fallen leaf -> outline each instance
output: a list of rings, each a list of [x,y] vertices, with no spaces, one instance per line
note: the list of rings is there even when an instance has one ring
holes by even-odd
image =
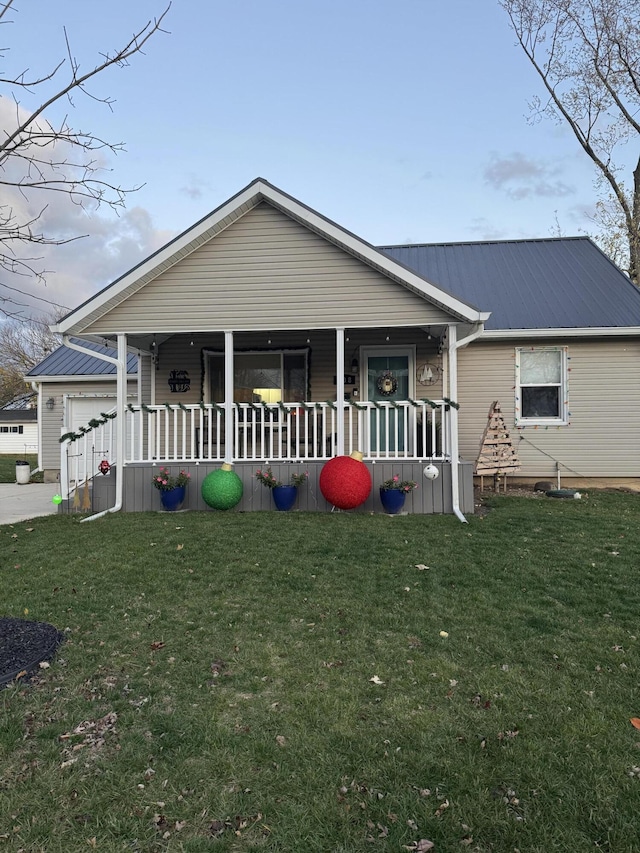
[[[443,813],[450,805],[448,799],[445,799],[438,808],[435,812],[435,817],[440,817]],[[425,849],[430,849],[429,847]]]
[[[155,641],[150,644],[150,647],[153,652],[154,651],[162,649],[165,645],[165,642],[161,641]]]
[[[44,661],[42,661],[41,663],[40,661],[39,667],[42,669],[46,669],[50,668],[50,664],[48,662]]]
[[[276,742],[277,742],[279,746],[283,747],[285,745],[286,741],[284,736],[278,735],[280,736],[276,736]]]
[[[380,685],[384,685],[384,681],[383,681],[376,675],[373,676],[373,677],[369,679],[370,682],[380,686]]]
[[[424,571],[429,569],[430,567],[424,564],[416,564],[415,567],[416,568],[420,571]]]
[[[632,725],[633,726],[637,729],[640,729],[640,718],[635,717],[637,718],[631,718],[630,721]]]
[[[181,550],[185,547],[184,546],[183,544],[178,544],[176,550],[180,551]]]

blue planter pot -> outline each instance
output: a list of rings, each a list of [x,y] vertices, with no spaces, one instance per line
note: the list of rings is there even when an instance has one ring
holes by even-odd
[[[297,487],[292,485],[285,485],[283,486],[275,486],[272,490],[273,499],[277,510],[282,511],[288,511],[294,506],[297,496]]]
[[[160,495],[163,508],[167,511],[176,511],[180,509],[185,498],[186,490],[186,486],[178,486],[169,490],[161,490]]]
[[[380,488],[380,499],[384,509],[387,514],[396,514],[401,511],[404,505],[406,496],[406,492],[398,489],[386,489]]]

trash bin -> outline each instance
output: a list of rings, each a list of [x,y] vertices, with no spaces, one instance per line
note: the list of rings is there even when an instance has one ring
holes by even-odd
[[[30,463],[25,460],[16,460],[16,480],[18,484],[28,484],[30,480]]]

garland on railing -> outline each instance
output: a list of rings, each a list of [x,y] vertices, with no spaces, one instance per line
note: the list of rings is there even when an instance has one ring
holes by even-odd
[[[89,421],[87,427],[79,427],[79,432],[67,432],[60,437],[59,442],[69,441],[73,442],[79,439],[96,428],[105,424],[117,416],[117,412],[111,413],[101,413],[102,418],[94,418]],[[312,403],[300,402],[293,405],[280,402],[276,404],[279,410],[288,413],[297,408],[302,408],[305,412],[320,410],[327,406],[336,412],[338,407],[335,401],[327,400],[323,403],[318,402]],[[233,403],[237,409],[245,407],[255,411],[272,409],[275,405],[264,402],[256,403],[252,402],[245,404]],[[402,404],[392,400],[383,402],[370,401],[377,410],[383,410],[388,408],[399,409],[405,408]],[[159,407],[154,408],[142,403],[136,405],[128,403],[126,409],[132,413],[140,411],[151,413],[159,411]],[[429,399],[415,400],[408,397],[407,402],[415,408],[419,408],[424,404],[435,410],[439,407],[438,403]],[[225,410],[224,406],[216,403],[207,404],[200,400],[199,407],[203,412],[210,409],[222,414]],[[167,411],[190,411],[190,408],[182,403],[172,404],[166,402],[162,404]],[[369,404],[349,400],[344,403],[360,411],[364,411],[370,408]],[[460,409],[459,404],[444,396],[445,412],[451,408]]]
[[[112,420],[117,416],[117,412],[111,413],[100,413],[102,417],[100,418],[92,418],[88,423],[86,427],[80,425],[78,434],[72,431],[63,434],[59,439],[59,443],[62,443],[66,441],[74,442],[93,430],[105,424],[110,420]]]

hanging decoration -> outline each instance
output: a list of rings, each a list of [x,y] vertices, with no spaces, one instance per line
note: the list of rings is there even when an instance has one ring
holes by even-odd
[[[439,381],[442,371],[442,369],[439,365],[431,363],[424,363],[419,365],[416,372],[416,377],[419,384],[423,386],[429,386],[435,384]]]
[[[371,474],[362,460],[364,455],[358,451],[353,451],[350,456],[338,456],[328,461],[322,468],[319,479],[319,487],[326,500],[335,507],[345,510],[356,508],[366,501],[371,491],[372,483]]]
[[[242,498],[243,492],[243,484],[239,476],[233,471],[232,464],[224,462],[220,469],[210,472],[203,481],[201,489],[202,498],[208,506],[218,510],[229,510],[236,506]]]
[[[389,369],[378,374],[376,381],[376,386],[379,393],[384,396],[390,396],[396,393],[398,386],[398,381],[396,376]]]
[[[111,466],[107,459],[103,459],[100,463],[98,467],[98,472],[104,475],[108,474],[111,468]]]

